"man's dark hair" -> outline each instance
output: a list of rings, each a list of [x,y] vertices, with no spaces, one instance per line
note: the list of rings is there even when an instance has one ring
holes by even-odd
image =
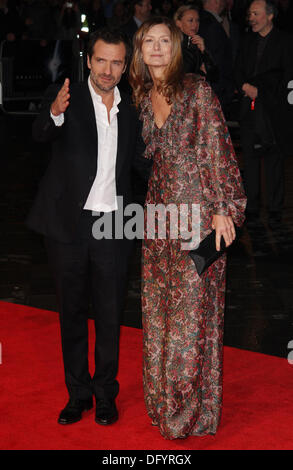
[[[277,1],[275,0],[263,0],[265,4],[265,7],[267,15],[273,14],[274,16],[275,19],[278,13],[278,8]],[[250,3],[251,5],[251,3],[256,0],[252,0]]]
[[[273,14],[275,19],[276,15],[277,17],[278,9],[277,2],[274,0],[264,0],[266,4],[266,11],[268,15]]]
[[[126,50],[126,54],[125,61],[127,65],[130,60],[132,53],[132,48],[128,38],[126,34],[120,30],[107,27],[103,27],[91,33],[88,43],[87,48],[87,52],[90,59],[92,57],[95,45],[98,40],[101,40],[108,44],[116,44],[124,43]]]

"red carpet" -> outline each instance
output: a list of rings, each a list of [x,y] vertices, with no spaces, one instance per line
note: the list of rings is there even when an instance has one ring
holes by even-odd
[[[58,414],[67,401],[67,394],[63,380],[63,370],[60,347],[58,317],[56,313],[8,303],[0,302],[0,340],[2,348],[2,360],[0,366],[0,448],[6,450],[52,449],[133,450],[166,450],[227,449],[231,450],[266,449],[293,449],[293,407],[292,403],[293,381],[293,367],[287,360],[227,347],[224,353],[224,401],[222,421],[217,436],[191,437],[185,440],[166,441],[156,428],[151,425],[144,408],[141,378],[141,364],[142,336],[140,330],[122,327],[119,380],[121,389],[117,403],[120,413],[120,420],[110,427],[99,426],[94,421],[94,411],[89,412],[81,422],[66,427],[56,424]],[[91,347],[93,352],[93,322],[90,321]]]

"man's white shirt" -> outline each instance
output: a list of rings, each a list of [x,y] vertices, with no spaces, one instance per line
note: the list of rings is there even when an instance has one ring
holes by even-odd
[[[110,113],[109,120],[106,106],[102,101],[102,97],[94,91],[89,76],[88,84],[94,108],[98,137],[97,160],[97,172],[85,205],[83,209],[99,212],[110,212],[118,209],[116,185],[116,163],[118,135],[118,122],[117,115],[119,111],[118,106],[121,100],[120,92],[116,86],[114,89],[114,101]],[[64,122],[64,113],[56,117],[51,112],[51,116],[56,126],[61,126]]]

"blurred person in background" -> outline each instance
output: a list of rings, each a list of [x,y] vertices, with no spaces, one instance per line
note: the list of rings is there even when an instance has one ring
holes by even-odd
[[[174,16],[174,21],[181,31],[183,36],[182,43],[182,48],[184,71],[188,73],[206,74],[209,77],[216,73],[216,66],[210,55],[206,49],[204,39],[198,35],[199,26],[200,22],[199,9],[197,6],[190,4],[179,7]]]
[[[292,32],[293,30],[293,4],[292,0],[278,0],[278,14],[275,23],[277,27],[281,30],[287,31],[288,32]]]
[[[248,11],[248,18],[251,29],[244,37],[236,62],[235,75],[239,91],[242,95],[240,114],[240,136],[244,162],[244,180],[247,196],[247,218],[250,225],[257,225],[260,217],[260,156],[264,156],[264,166],[266,186],[266,201],[269,227],[277,229],[281,224],[284,198],[284,156],[292,154],[292,128],[293,116],[289,115],[291,107],[287,108],[288,82],[293,78],[293,43],[292,36],[277,29],[273,22],[277,13],[276,4],[273,0],[254,0],[251,4]],[[259,148],[258,155],[254,149]]]
[[[125,24],[127,22],[128,18],[127,14],[128,10],[126,2],[123,0],[118,0],[115,5],[113,9],[113,15],[111,19],[109,21],[109,25],[112,27],[118,28]]]
[[[18,12],[16,8],[13,4],[7,0],[0,0],[0,42],[4,40],[10,41],[14,41],[20,37],[23,28],[21,20]]]
[[[161,15],[163,16],[172,18],[174,14],[174,11],[173,4],[172,0],[163,0],[157,4],[157,8],[155,10],[155,14],[157,15]]]
[[[187,3],[186,1],[182,0],[172,0],[174,11],[175,11],[181,6]],[[191,3],[190,1],[189,3]],[[195,3],[194,1],[193,3]]]
[[[21,18],[24,25],[22,39],[50,39],[50,31],[51,27],[50,20],[50,5],[44,0],[24,0],[21,9]]]
[[[152,6],[151,0],[132,0],[130,6],[130,12],[131,16],[129,20],[123,28],[123,30],[131,40],[138,29],[143,22],[149,18],[151,14]]]
[[[106,20],[102,3],[102,0],[91,0],[90,4],[89,5],[87,13],[85,13],[87,17],[89,30],[89,33],[91,33],[100,28],[100,27],[104,27],[106,24]]]
[[[117,1],[118,0],[102,0],[103,7],[104,11],[104,15],[106,19],[107,22],[112,18],[113,14],[113,10],[115,5]]]
[[[59,24],[58,20],[62,3],[60,0],[46,0],[48,5],[48,15],[47,19],[48,27],[48,39],[59,39]]]
[[[247,10],[251,1],[252,0],[233,0],[233,4],[230,10],[231,16],[233,20],[238,26],[241,34],[247,31],[248,26],[247,21]]]
[[[235,86],[233,80],[233,59],[231,42],[223,27],[223,20],[220,16],[224,9],[225,5],[224,0],[203,0],[203,11],[201,12],[200,19],[199,35],[204,38],[206,48],[207,48],[216,64],[218,71],[217,77],[212,81],[210,82],[212,87],[220,101],[223,110],[225,115],[229,114],[229,109],[233,98]]]
[[[59,34],[59,39],[67,40],[71,40],[76,38],[81,28],[81,15],[78,3],[76,0],[68,0],[70,1],[65,0],[62,5],[58,18]]]
[[[223,0],[224,9],[221,13],[221,17],[223,21],[223,27],[230,41],[232,51],[233,63],[234,63],[236,58],[239,46],[240,36],[240,29],[236,22],[235,23],[232,17],[232,11],[234,3],[234,0]]]

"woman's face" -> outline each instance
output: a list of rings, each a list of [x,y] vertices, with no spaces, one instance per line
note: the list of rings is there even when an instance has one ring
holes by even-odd
[[[142,45],[142,57],[145,64],[150,67],[165,67],[169,65],[171,61],[172,55],[172,50],[171,33],[168,27],[164,24],[159,24],[150,28],[144,37]]]
[[[180,28],[183,33],[189,36],[193,36],[198,33],[199,27],[199,15],[197,11],[193,10],[187,10],[183,15],[181,19],[176,21],[176,25]]]

